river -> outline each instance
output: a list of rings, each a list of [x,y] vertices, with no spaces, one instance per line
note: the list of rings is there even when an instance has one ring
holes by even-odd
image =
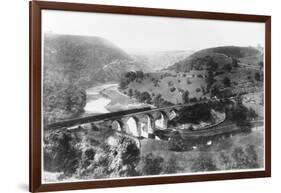
[[[85,108],[84,106],[85,113],[81,116],[86,116],[95,114],[99,114],[113,112],[130,109],[137,108],[147,107],[148,105],[139,102],[135,99],[128,96],[122,93],[118,90],[118,86],[120,86],[116,83],[105,83],[107,84],[96,85],[86,90],[87,98],[87,102]]]

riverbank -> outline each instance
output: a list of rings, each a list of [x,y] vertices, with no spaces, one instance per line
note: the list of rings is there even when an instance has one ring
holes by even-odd
[[[98,114],[107,113],[130,109],[147,107],[149,105],[142,103],[138,102],[137,100],[126,95],[120,92],[118,89],[119,86],[118,83],[109,83],[105,84],[102,84],[96,85],[86,90],[87,96],[87,101],[86,105],[84,109],[85,110],[84,117],[85,115],[94,114]]]

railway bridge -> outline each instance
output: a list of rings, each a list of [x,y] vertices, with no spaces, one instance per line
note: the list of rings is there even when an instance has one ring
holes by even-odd
[[[137,137],[151,138],[155,138],[154,134],[155,130],[166,130],[168,125],[168,121],[173,119],[178,115],[178,111],[182,108],[187,106],[191,106],[198,103],[204,103],[202,102],[197,102],[193,103],[175,105],[159,108],[153,108],[149,107],[138,109],[133,109],[129,110],[110,113],[103,114],[94,116],[83,117],[55,123],[45,126],[45,129],[78,128],[88,127],[96,122],[102,121],[102,122],[118,132],[125,133],[132,136]]]

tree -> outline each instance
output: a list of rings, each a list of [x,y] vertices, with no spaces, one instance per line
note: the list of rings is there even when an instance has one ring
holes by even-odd
[[[214,73],[212,71],[208,71],[208,75],[206,80],[207,86],[207,91],[209,92],[212,85],[215,81],[214,77]]]
[[[127,79],[125,77],[121,77],[120,79],[119,86],[120,89],[125,89],[127,87],[128,83]]]
[[[232,65],[230,64],[225,64],[223,67],[223,69],[229,72],[231,72],[232,68]]]
[[[233,67],[238,67],[238,59],[237,59],[233,57],[232,58],[232,63]]]
[[[135,169],[140,159],[140,151],[138,147],[135,142],[135,141],[126,137],[120,137],[118,140],[118,144],[116,147],[112,147],[109,149],[110,153],[110,155],[107,159],[109,160],[108,165],[109,170],[112,176],[133,176],[137,175],[137,171]]]
[[[136,71],[136,77],[137,79],[142,80],[144,77],[144,73],[141,71]]]
[[[44,137],[44,169],[48,171],[57,172],[63,172],[65,176],[70,176],[75,173],[76,169],[79,167],[79,163],[82,152],[78,149],[77,144],[79,141],[78,139],[71,135],[71,133],[67,131],[62,130],[60,131],[52,132]]]
[[[260,61],[259,64],[260,68],[263,68],[264,64],[263,61]]]
[[[262,80],[261,76],[259,72],[256,72],[255,75],[255,80],[257,81],[261,81]]]
[[[128,96],[131,97],[133,96],[133,90],[130,88],[128,92]]]
[[[210,71],[216,71],[218,68],[218,64],[215,62],[214,61],[211,57],[207,63],[207,70]]]
[[[193,83],[191,81],[190,78],[187,78],[186,81],[188,85]]]
[[[174,151],[183,151],[184,149],[184,141],[181,135],[178,131],[176,131],[172,133],[168,142],[168,149]]]
[[[211,97],[216,97],[214,96],[219,97],[220,97],[220,91],[218,86],[216,85],[214,85],[211,89],[210,93]]]
[[[189,91],[187,90],[182,93],[182,97],[183,103],[189,103]]]
[[[177,89],[174,87],[173,87],[169,89],[171,90],[169,91],[173,92]]]
[[[142,171],[143,175],[156,175],[161,173],[162,169],[162,165],[164,161],[164,159],[163,158],[159,156],[155,156],[151,153],[148,153],[143,159],[143,167],[141,173]]]
[[[150,104],[152,99],[149,93],[147,92],[142,92],[139,97],[140,102],[144,102]]]
[[[223,82],[224,86],[226,87],[230,87],[231,83],[230,79],[228,77],[224,77]]]

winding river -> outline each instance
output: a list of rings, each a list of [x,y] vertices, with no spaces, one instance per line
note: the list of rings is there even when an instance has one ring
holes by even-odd
[[[87,98],[87,102],[85,107],[84,108],[85,112],[83,116],[113,112],[130,109],[136,108],[140,108],[148,106],[148,105],[139,102],[135,99],[128,96],[122,93],[118,90],[118,84],[116,83],[108,83],[106,84],[96,85],[86,90]]]

